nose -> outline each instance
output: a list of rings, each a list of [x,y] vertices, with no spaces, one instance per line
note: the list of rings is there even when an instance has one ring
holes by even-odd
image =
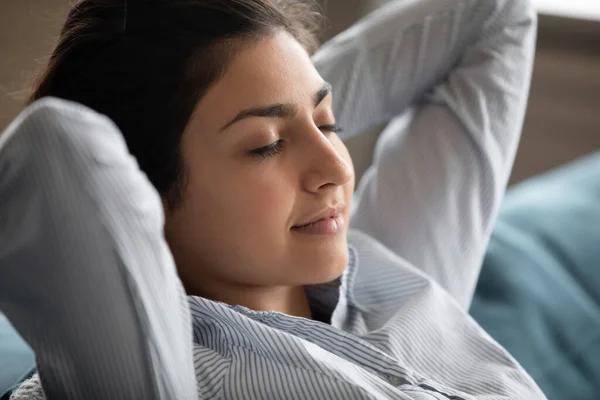
[[[326,188],[332,188],[342,186],[350,182],[354,177],[354,172],[347,152],[341,141],[335,145],[315,125],[307,138],[303,156],[306,168],[303,177],[303,186],[307,191],[316,193]],[[345,155],[349,160],[344,159]]]

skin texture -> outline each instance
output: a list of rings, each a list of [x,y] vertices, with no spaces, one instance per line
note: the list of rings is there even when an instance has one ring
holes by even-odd
[[[333,94],[329,94],[315,107],[317,94],[325,84],[302,46],[286,32],[280,31],[261,39],[246,43],[234,56],[224,75],[212,85],[198,104],[182,138],[182,152],[186,176],[182,203],[175,209],[166,209],[165,234],[174,256],[181,278],[188,293],[257,310],[272,310],[310,318],[303,286],[333,280],[342,274],[349,260],[346,238],[351,197],[354,187],[354,171],[348,151],[336,134],[324,126],[336,123],[331,107]],[[293,230],[292,226],[305,222],[328,207],[342,204],[345,225],[338,233],[326,235],[310,235]],[[284,103],[296,112],[284,117],[251,117],[229,124],[242,110]],[[279,140],[284,144],[281,151],[265,156],[249,153]]]

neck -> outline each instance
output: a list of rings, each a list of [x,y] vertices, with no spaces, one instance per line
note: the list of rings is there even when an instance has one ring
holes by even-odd
[[[276,311],[290,315],[312,319],[309,302],[303,286],[287,287],[259,287],[255,286],[231,287],[224,288],[222,285],[212,285],[212,289],[204,288],[192,288],[185,284],[187,293],[191,295],[201,296],[212,300],[224,302],[233,305],[240,305],[255,311]]]

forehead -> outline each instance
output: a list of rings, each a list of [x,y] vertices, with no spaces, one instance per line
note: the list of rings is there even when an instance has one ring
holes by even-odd
[[[196,108],[196,115],[202,120],[205,127],[218,122],[214,119],[231,117],[243,109],[277,103],[292,103],[312,105],[314,94],[323,86],[323,81],[313,65],[308,54],[296,40],[286,32],[282,31],[261,39],[243,42],[228,66],[224,75],[209,88]]]

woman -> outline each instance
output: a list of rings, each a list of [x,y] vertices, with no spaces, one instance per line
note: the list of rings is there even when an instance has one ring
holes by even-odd
[[[29,214],[29,225],[13,222],[11,233],[2,230],[0,305],[36,351],[39,375],[47,398],[395,399],[544,399],[543,394],[513,358],[487,335],[467,314],[488,237],[503,195],[519,139],[529,86],[536,22],[531,3],[521,0],[428,0],[391,2],[326,44],[312,56],[314,15],[306,3],[289,0],[196,0],[148,1],[84,0],[71,11],[55,52],[31,100],[52,96],[80,103],[108,116],[124,136],[106,119],[83,107],[54,99],[37,102],[3,134],[0,183],[0,213],[10,222]],[[357,204],[349,214],[355,179],[350,158],[342,140],[401,114],[406,117],[388,126],[378,144],[375,162],[358,187]],[[124,143],[152,185],[139,172]],[[184,298],[174,265],[189,297]]]

